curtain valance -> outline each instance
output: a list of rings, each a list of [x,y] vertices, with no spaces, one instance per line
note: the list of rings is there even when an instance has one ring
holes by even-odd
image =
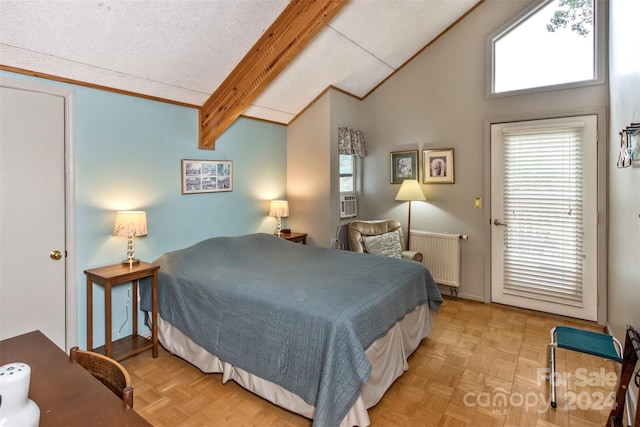
[[[338,127],[338,146],[339,154],[344,155],[352,155],[356,157],[366,157],[366,144],[364,134],[362,131],[353,129],[346,127]]]

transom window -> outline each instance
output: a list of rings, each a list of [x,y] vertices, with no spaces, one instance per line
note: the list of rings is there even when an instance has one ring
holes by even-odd
[[[488,62],[491,66],[487,91],[489,96],[555,89],[603,83],[604,79],[603,55],[598,54],[604,46],[599,35],[598,14],[595,0],[543,0],[489,37],[487,49],[489,55]]]

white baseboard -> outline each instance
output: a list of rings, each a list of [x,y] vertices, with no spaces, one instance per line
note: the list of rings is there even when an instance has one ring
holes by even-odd
[[[476,296],[478,295],[467,294],[463,292],[459,292],[458,294],[458,298],[480,302],[484,302],[484,299],[481,297]],[[446,300],[450,300],[450,287],[445,285],[438,285],[438,286],[443,298]]]

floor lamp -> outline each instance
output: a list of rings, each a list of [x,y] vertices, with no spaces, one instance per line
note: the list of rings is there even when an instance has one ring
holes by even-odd
[[[409,201],[408,216],[407,239],[407,250],[411,250],[409,244],[410,244],[411,216],[411,201],[426,201],[426,198],[418,181],[405,179],[402,184],[395,198],[396,201]]]

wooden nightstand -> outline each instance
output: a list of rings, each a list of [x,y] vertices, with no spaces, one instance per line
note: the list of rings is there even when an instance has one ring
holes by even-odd
[[[280,237],[287,240],[294,242],[300,242],[306,245],[306,243],[307,233],[300,233],[293,232],[289,233],[281,233]]]
[[[157,272],[160,266],[144,262],[132,266],[120,264],[85,270],[87,281],[87,349],[100,353],[119,361],[151,348],[155,359],[158,355],[157,312],[158,312]],[[120,339],[112,343],[112,309],[111,296],[112,286],[132,282],[132,335]],[[151,277],[152,291],[152,336],[150,341],[138,334],[138,280],[147,277]],[[105,346],[93,349],[93,301],[92,294],[94,283],[103,286],[105,290]]]

